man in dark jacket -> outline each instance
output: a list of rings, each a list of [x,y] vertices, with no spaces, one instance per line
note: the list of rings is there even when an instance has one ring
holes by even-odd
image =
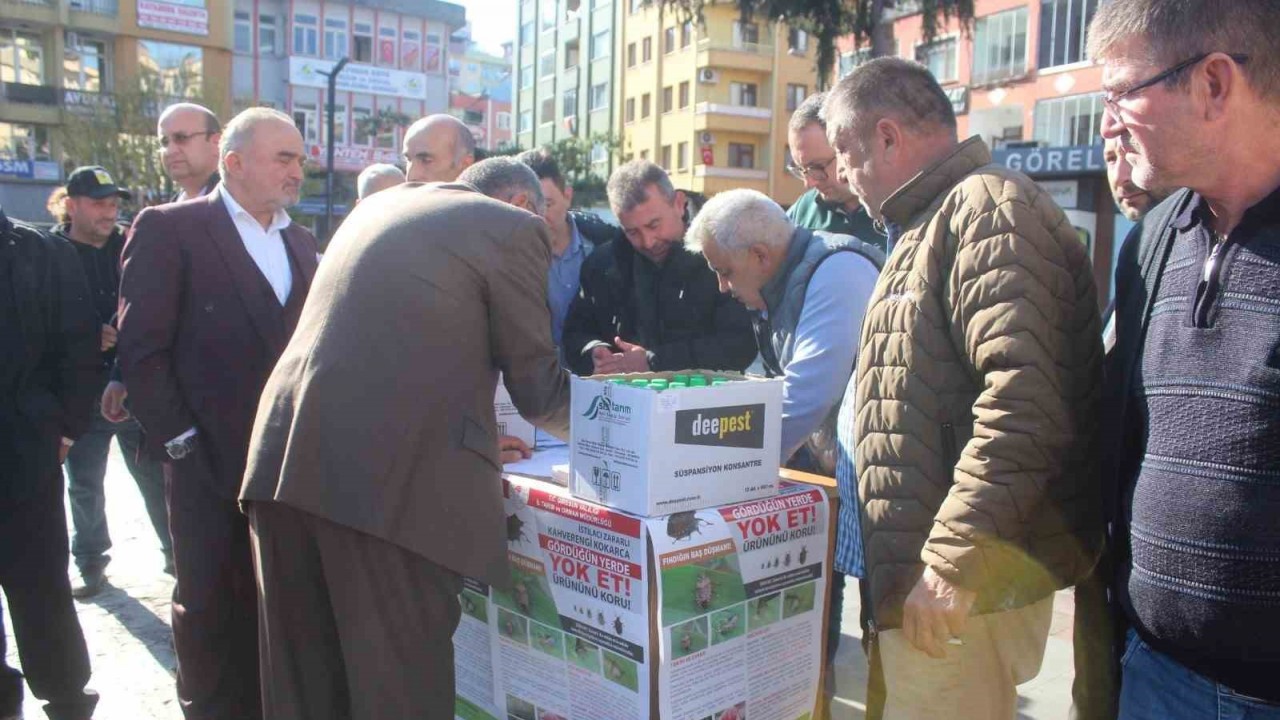
[[[35,696],[46,701],[46,711],[52,720],[85,720],[91,716],[98,696],[84,689],[90,674],[87,650],[72,600],[66,569],[68,546],[59,461],[87,427],[98,377],[100,331],[92,315],[86,283],[73,249],[60,239],[45,236],[32,228],[11,223],[0,210],[0,387],[0,581],[10,610],[23,671]],[[18,716],[22,705],[23,675],[4,663],[4,629],[0,626],[0,717]]]
[[[117,438],[125,462],[137,483],[165,557],[165,571],[173,572],[165,501],[163,471],[159,462],[140,452],[143,431],[131,416],[117,423],[107,419],[95,406],[88,429],[68,455],[65,465],[72,520],[72,553],[79,575],[72,580],[72,595],[80,599],[92,596],[103,587],[111,544],[106,513],[104,481],[111,438]],[[65,205],[69,220],[54,230],[76,250],[89,287],[91,305],[101,331],[101,361],[99,391],[104,390],[115,359],[116,330],[115,322],[124,234],[116,223],[120,200],[131,196],[117,186],[104,168],[91,166],[75,169],[68,178]]]
[[[582,266],[580,295],[572,302],[565,322],[563,345],[568,365],[577,374],[640,372],[695,368],[714,370],[744,370],[757,354],[749,313],[740,303],[719,292],[717,279],[701,257],[684,249],[681,241],[693,213],[686,213],[686,194],[674,189],[665,170],[648,161],[634,161],[618,168],[608,182],[609,203],[621,223],[627,242],[614,241],[597,248]]]

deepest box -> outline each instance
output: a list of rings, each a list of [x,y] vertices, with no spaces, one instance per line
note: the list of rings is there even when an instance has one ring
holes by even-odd
[[[723,385],[658,390],[609,383],[607,377],[571,378],[571,457],[570,490],[575,497],[637,515],[656,516],[773,496],[778,490],[782,380],[703,372],[707,376],[731,380]],[[671,379],[672,372],[626,375],[626,379]]]

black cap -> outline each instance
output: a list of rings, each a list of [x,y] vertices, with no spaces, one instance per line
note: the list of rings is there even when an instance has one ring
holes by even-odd
[[[133,196],[126,190],[119,188],[105,169],[99,166],[86,166],[75,169],[69,176],[66,186],[67,196],[72,197],[80,197],[84,196],[99,199],[115,195],[123,199],[129,199]]]

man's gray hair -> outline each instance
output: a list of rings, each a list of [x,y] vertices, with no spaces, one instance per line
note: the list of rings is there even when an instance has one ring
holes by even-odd
[[[359,199],[363,199],[376,192],[375,187],[384,179],[394,179],[396,183],[403,183],[406,179],[404,173],[397,166],[385,163],[376,163],[363,169],[357,179],[357,191]]]
[[[827,96],[827,92],[820,92],[809,96],[794,111],[789,122],[789,131],[794,133],[802,131],[811,124],[816,124],[825,131],[826,125],[825,121],[821,116],[821,109]]]
[[[616,169],[609,179],[607,185],[607,194],[611,208],[615,215],[629,212],[649,200],[648,191],[650,186],[655,187],[668,202],[674,202],[677,193],[666,171],[659,166],[647,160],[636,160],[624,164]]]
[[[517,194],[523,192],[528,194],[538,214],[543,214],[547,206],[541,183],[533,170],[515,158],[502,156],[486,159],[470,166],[459,175],[458,182],[472,185],[485,195],[504,202],[509,202]]]
[[[955,135],[956,118],[950,101],[930,71],[920,63],[895,57],[881,57],[862,64],[829,91],[822,107],[821,116],[826,125],[829,139],[847,130],[853,130],[860,142],[866,138],[868,130],[883,118],[890,117],[906,128],[916,132],[945,131]]]
[[[281,111],[264,107],[253,107],[245,110],[236,115],[223,130],[219,144],[219,172],[224,179],[228,177],[226,158],[230,152],[243,152],[251,143],[257,126],[263,122],[278,121],[294,127],[294,120]]]
[[[795,227],[781,207],[766,195],[752,189],[734,189],[717,194],[704,205],[695,217],[685,237],[685,247],[692,252],[701,253],[706,245],[710,244],[725,252],[736,253],[757,244],[763,244],[773,248],[786,248],[790,243]]]
[[[416,121],[405,130],[404,136],[405,140],[419,133],[428,131],[432,125],[447,125],[454,135],[452,164],[456,166],[467,156],[475,156],[476,144],[475,139],[470,130],[462,121],[451,115],[443,113],[437,113],[422,118]]]
[[[1276,50],[1276,34],[1280,26],[1280,2],[1274,0],[1111,0],[1100,4],[1088,29],[1087,54],[1094,61],[1105,61],[1116,56],[1122,43],[1136,39],[1146,45],[1143,56],[1129,58],[1159,66],[1170,66],[1202,54],[1217,52],[1248,55],[1241,71],[1257,94],[1274,102],[1280,101],[1280,54]],[[1178,87],[1184,87],[1190,72],[1177,74],[1168,81]]]
[[[216,134],[222,131],[222,126],[215,113],[207,107],[194,103],[182,102],[167,106],[162,112],[157,122],[157,126],[170,116],[179,112],[194,112],[199,114],[204,118],[205,132],[212,134]]]

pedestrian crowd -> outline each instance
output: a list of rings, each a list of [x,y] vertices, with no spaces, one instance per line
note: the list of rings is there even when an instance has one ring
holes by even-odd
[[[840,495],[822,714],[841,682],[832,669],[846,578],[858,584],[869,718],[1012,720],[1018,687],[1041,670],[1056,591],[1075,587],[1073,717],[1103,720],[1280,719],[1280,55],[1273,44],[1280,8],[1273,0],[1112,0],[1100,4],[1088,30],[1088,55],[1103,68],[1102,134],[1109,185],[1122,214],[1138,223],[1119,251],[1113,304],[1101,313],[1090,253],[1052,197],[1023,174],[996,164],[982,138],[959,139],[951,102],[926,67],[898,58],[873,59],[798,107],[788,125],[789,169],[808,189],[787,211],[762,193],[740,188],[707,198],[675,188],[663,168],[641,159],[620,165],[606,184],[613,222],[572,208],[573,190],[546,149],[478,161],[471,132],[451,115],[430,115],[405,129],[405,169],[375,164],[358,176],[359,201],[325,248],[286,212],[300,198],[304,142],[288,115],[250,108],[223,125],[211,110],[185,102],[165,108],[156,127],[164,168],[182,192],[119,228],[120,189],[106,167],[78,167],[49,205],[57,223],[50,231],[0,217],[0,573],[23,671],[0,664],[0,719],[19,717],[24,681],[53,720],[87,720],[97,700],[73,600],[101,591],[111,558],[102,479],[113,436],[137,484],[175,580],[172,608],[178,699],[188,720],[454,717],[453,645],[463,575],[500,587],[509,584],[500,467],[531,452],[520,439],[499,435],[492,406],[499,374],[520,414],[554,436],[568,435],[569,375],[698,369],[742,372],[755,362],[783,383],[782,464],[835,477]]]

